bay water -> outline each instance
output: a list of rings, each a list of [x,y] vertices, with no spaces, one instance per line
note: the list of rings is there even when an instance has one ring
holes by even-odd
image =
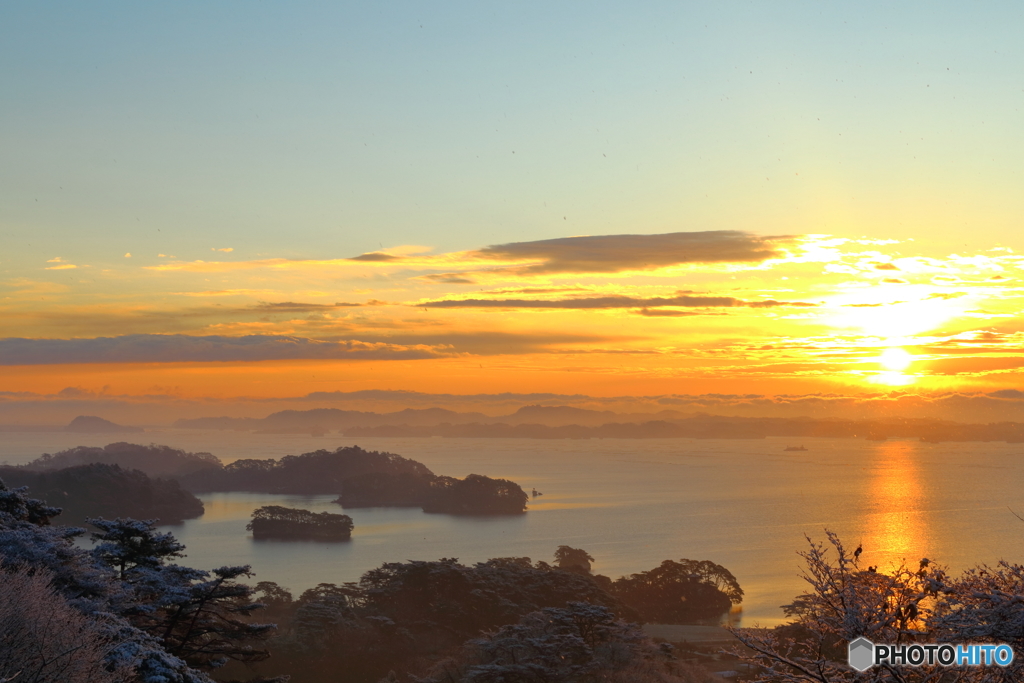
[[[826,528],[838,533],[850,550],[862,544],[861,566],[878,565],[880,572],[904,560],[915,567],[923,556],[956,570],[1001,559],[1024,563],[1024,523],[1013,514],[1024,514],[1024,445],[999,443],[926,443],[895,440],[880,442],[846,439],[692,440],[688,439],[590,440],[363,438],[164,429],[119,438],[136,443],[155,443],[193,451],[210,451],[226,463],[241,458],[268,458],[357,444],[364,449],[387,451],[420,461],[436,473],[460,477],[473,473],[509,479],[544,494],[533,499],[526,514],[512,517],[464,517],[424,513],[414,508],[346,509],[356,527],[349,542],[255,541],[244,528],[255,508],[270,504],[341,513],[333,495],[301,496],[242,493],[202,494],[206,512],[201,518],[166,527],[188,547],[181,563],[199,568],[251,564],[257,580],[275,581],[296,594],[319,583],[356,581],[362,573],[383,563],[455,557],[465,564],[511,555],[549,561],[560,544],[584,549],[596,558],[593,571],[615,577],[653,568],[667,559],[711,560],[731,570],[744,590],[741,625],[770,626],[785,621],[780,607],[805,590],[798,551],[808,548],[806,537],[824,542]],[[1,432],[0,461],[20,465],[41,455],[80,445],[103,446],[119,437],[51,432]],[[785,451],[798,443],[807,451]]]

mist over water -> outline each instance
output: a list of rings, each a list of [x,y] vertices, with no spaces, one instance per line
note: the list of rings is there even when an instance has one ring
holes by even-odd
[[[523,556],[550,561],[558,544],[586,549],[596,560],[593,571],[614,577],[653,568],[666,559],[709,559],[732,570],[745,591],[742,625],[771,625],[784,620],[780,607],[804,590],[797,551],[807,547],[804,535],[824,541],[824,527],[838,532],[851,549],[863,543],[862,566],[878,565],[881,571],[904,558],[911,564],[925,556],[955,570],[979,563],[1024,560],[1024,525],[1009,510],[1024,514],[1024,445],[1019,444],[803,439],[807,452],[785,452],[795,439],[735,440],[560,440],[401,438],[359,438],[354,441],[364,449],[390,451],[422,462],[436,473],[461,477],[471,473],[506,478],[543,493],[522,517],[486,518],[425,514],[417,508],[348,509],[356,526],[350,543],[254,541],[244,529],[253,509],[268,504],[341,512],[332,497],[235,493],[203,494],[206,515],[169,529],[188,547],[184,564],[206,569],[229,564],[251,564],[258,580],[273,580],[297,593],[318,583],[356,581],[362,573],[384,562],[455,557],[466,563],[504,556]],[[239,458],[266,458],[353,445],[353,440],[338,436],[277,435],[166,429],[125,436],[124,440],[213,453],[226,463]],[[8,432],[0,435],[0,460],[15,464],[77,445],[101,446],[122,438],[118,436],[36,432]]]

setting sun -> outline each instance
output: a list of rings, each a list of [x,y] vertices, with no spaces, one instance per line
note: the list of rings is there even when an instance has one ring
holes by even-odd
[[[910,365],[914,357],[902,348],[888,348],[879,355],[879,363],[885,368],[890,371],[899,372],[904,370]]]

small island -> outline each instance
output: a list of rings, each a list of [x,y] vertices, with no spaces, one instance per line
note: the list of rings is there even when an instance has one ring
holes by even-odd
[[[444,476],[439,476],[430,482],[428,493],[421,509],[427,513],[443,513],[459,515],[506,515],[521,514],[526,512],[528,497],[517,483],[504,479],[497,479],[475,474],[471,474],[462,479]]]
[[[374,507],[421,507],[424,512],[480,516],[521,514],[526,512],[529,498],[519,485],[506,479],[496,479],[472,473],[463,479],[432,474],[417,476],[408,473],[394,474],[377,472],[353,477],[343,482],[341,495],[333,501],[345,508]]]
[[[251,521],[245,528],[252,532],[255,539],[291,539],[333,541],[349,540],[354,526],[352,519],[347,515],[324,512],[316,513],[306,510],[270,505],[254,510]]]
[[[145,431],[140,427],[120,425],[96,416],[77,416],[68,425],[64,427],[64,432],[71,432],[97,434],[104,433],[137,433]]]

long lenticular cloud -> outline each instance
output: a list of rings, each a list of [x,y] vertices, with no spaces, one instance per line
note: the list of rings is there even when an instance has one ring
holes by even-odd
[[[0,339],[0,366],[115,363],[223,362],[282,360],[329,360],[352,359],[375,360],[402,360],[436,358],[455,355],[450,347],[430,345],[403,345],[352,340],[340,341],[325,341],[282,335],[251,335],[242,337],[138,334],[87,339],[36,339],[14,338]]]
[[[538,260],[542,262],[526,266],[522,272],[533,274],[566,273],[607,273],[653,269],[690,263],[761,262],[782,255],[776,244],[793,241],[793,236],[760,237],[743,231],[702,231],[646,235],[628,234],[569,237],[489,246],[469,254],[480,259],[504,261]]]

